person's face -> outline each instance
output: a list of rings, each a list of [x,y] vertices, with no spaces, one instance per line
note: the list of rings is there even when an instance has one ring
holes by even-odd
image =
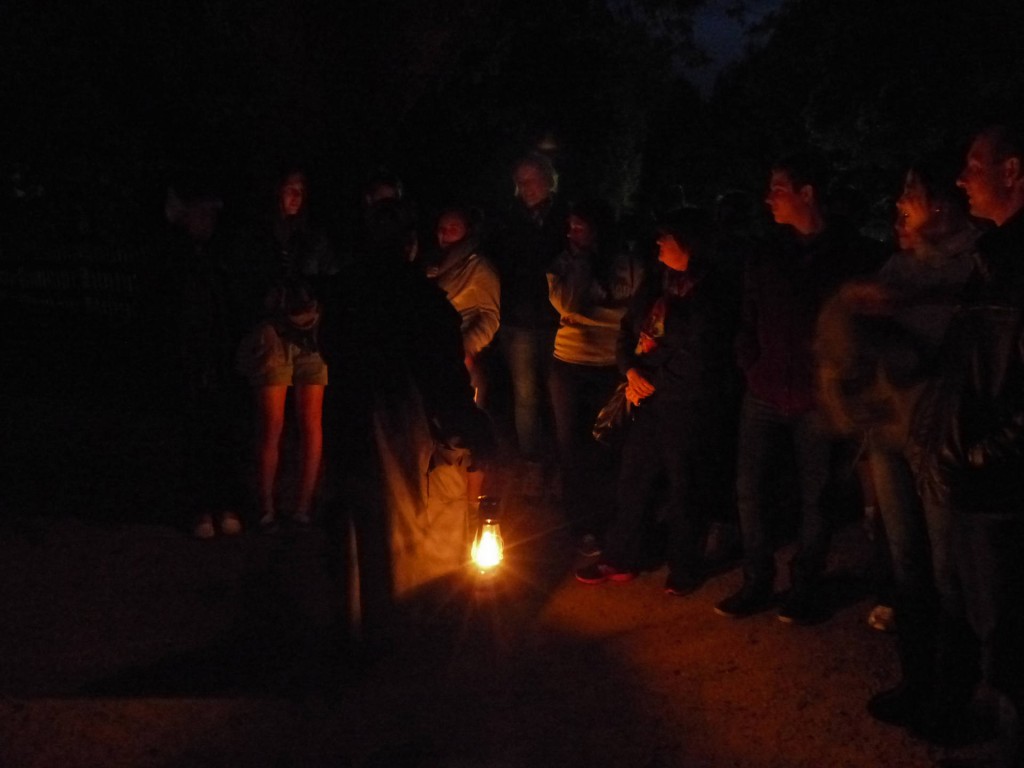
[[[920,245],[920,232],[931,216],[931,206],[925,189],[916,175],[912,172],[908,172],[902,193],[896,204],[897,212],[897,219],[895,229],[900,249],[905,250],[912,249]]]
[[[548,182],[541,170],[530,164],[524,164],[517,167],[514,174],[514,180],[519,197],[528,208],[533,208],[547,200],[550,195],[550,190]]]
[[[688,249],[680,245],[674,236],[666,233],[659,236],[657,243],[659,250],[658,259],[670,269],[681,272],[687,270],[690,259],[690,253]]]
[[[288,176],[280,189],[280,205],[283,216],[293,216],[298,215],[304,203],[306,194],[306,181],[302,174],[296,173]]]
[[[994,220],[999,218],[1009,196],[1009,186],[1004,183],[1007,173],[1006,163],[998,162],[995,157],[993,143],[990,137],[981,134],[973,141],[967,155],[965,165],[957,180],[957,185],[965,190],[968,200],[970,213],[979,218]]]
[[[438,242],[441,248],[446,248],[466,238],[467,232],[466,224],[460,215],[449,213],[441,216],[438,222],[436,231]]]
[[[781,224],[795,226],[802,223],[806,218],[813,199],[812,189],[806,185],[799,190],[795,189],[793,182],[786,171],[776,170],[771,172],[765,203],[769,208],[776,223]]]
[[[587,221],[575,215],[570,215],[568,219],[567,228],[567,238],[571,251],[576,252],[593,249],[595,242],[595,237],[593,229]]]

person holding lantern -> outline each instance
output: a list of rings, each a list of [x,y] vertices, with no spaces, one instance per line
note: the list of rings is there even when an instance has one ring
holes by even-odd
[[[490,420],[475,403],[465,360],[461,317],[442,290],[425,276],[415,259],[419,247],[415,212],[408,203],[391,199],[375,202],[367,211],[367,257],[327,289],[322,339],[326,361],[340,365],[357,361],[359,374],[336,378],[325,397],[325,452],[332,527],[343,539],[355,535],[362,629],[370,638],[390,631],[395,609],[420,595],[423,589],[461,570],[469,554],[467,472],[490,460],[495,443]],[[341,545],[344,557],[351,549]]]

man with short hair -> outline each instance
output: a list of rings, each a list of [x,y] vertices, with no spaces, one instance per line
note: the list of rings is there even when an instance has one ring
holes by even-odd
[[[977,241],[979,259],[947,335],[940,378],[925,392],[915,414],[914,430],[922,442],[923,482],[947,499],[953,511],[955,555],[965,595],[968,619],[981,646],[982,678],[1000,696],[1001,726],[1012,736],[1006,765],[1024,765],[1018,732],[1024,705],[1024,497],[1024,130],[1007,125],[992,125],[976,134],[957,183],[967,194],[971,214],[996,225]],[[923,736],[937,740],[947,739],[946,724],[939,723]]]
[[[816,594],[829,547],[832,522],[821,497],[830,475],[832,442],[825,430],[815,400],[812,343],[819,309],[845,280],[873,269],[881,262],[881,245],[838,227],[829,227],[822,202],[826,179],[823,162],[809,153],[786,157],[772,168],[766,201],[779,228],[775,242],[746,265],[740,326],[736,342],[737,360],[745,375],[747,387],[740,416],[737,479],[737,501],[744,552],[743,588],[715,606],[719,614],[742,618],[768,609],[773,602],[775,569],[770,512],[766,504],[780,449],[793,452],[800,507],[799,549],[792,562],[791,586],[777,617],[787,623],[812,623],[821,616]]]
[[[516,199],[496,240],[489,249],[494,258],[500,276],[502,300],[502,323],[498,335],[511,380],[515,432],[523,470],[519,485],[525,497],[543,496],[543,460],[546,452],[542,436],[543,415],[546,403],[546,384],[559,318],[548,299],[547,269],[564,247],[567,211],[557,196],[558,177],[550,158],[535,151],[519,159],[512,172]]]

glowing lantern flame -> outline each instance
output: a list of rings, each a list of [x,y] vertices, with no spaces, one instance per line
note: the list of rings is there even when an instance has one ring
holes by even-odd
[[[489,571],[499,565],[503,559],[503,542],[498,523],[490,519],[485,519],[482,523],[471,549],[471,558],[475,565],[483,572]]]

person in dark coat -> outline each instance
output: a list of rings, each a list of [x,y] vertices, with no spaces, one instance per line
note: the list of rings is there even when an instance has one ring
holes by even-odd
[[[325,291],[322,349],[335,374],[325,400],[325,473],[330,497],[331,525],[355,534],[362,628],[370,638],[390,632],[395,607],[429,583],[464,566],[468,555],[467,516],[474,507],[467,507],[465,473],[489,459],[494,447],[489,418],[476,406],[465,361],[460,316],[443,292],[412,262],[417,248],[415,217],[407,204],[392,199],[375,203],[367,213],[367,258],[335,278]]]
[[[1003,766],[1024,766],[1020,721],[1024,712],[1024,569],[1024,133],[1019,126],[993,125],[975,135],[957,184],[966,191],[971,214],[995,225],[977,240],[979,258],[947,334],[939,376],[921,397],[911,429],[921,449],[918,459],[922,486],[950,505],[953,512],[953,536],[956,561],[964,592],[968,620],[981,648],[982,680],[998,699],[999,725],[1006,745]],[[948,739],[950,723],[940,720],[924,733],[935,741]]]
[[[715,460],[712,435],[721,422],[723,382],[729,378],[733,364],[731,352],[738,298],[729,289],[730,282],[713,268],[713,227],[709,215],[697,209],[683,209],[666,218],[660,226],[659,259],[664,268],[653,272],[644,289],[638,293],[622,321],[617,348],[618,367],[627,379],[626,397],[636,410],[622,449],[617,495],[617,514],[607,531],[605,550],[598,562],[578,570],[575,578],[586,584],[630,581],[645,565],[645,539],[655,519],[659,488],[663,480],[668,487],[664,509],[669,533],[666,554],[669,570],[665,592],[681,596],[695,591],[706,577],[703,559],[703,541],[715,494],[711,493],[709,465]]]
[[[184,442],[182,475],[183,493],[191,518],[192,533],[198,538],[209,539],[218,533],[233,535],[242,532],[241,508],[243,504],[237,425],[238,403],[244,401],[243,379],[233,371],[233,353],[239,339],[241,323],[233,300],[232,243],[220,220],[223,204],[220,196],[203,183],[182,178],[169,189],[164,210],[169,226],[158,263],[141,276],[138,303],[139,324],[146,337],[139,345],[153,359],[143,368],[156,374],[147,384],[148,391],[174,410],[183,429]]]

